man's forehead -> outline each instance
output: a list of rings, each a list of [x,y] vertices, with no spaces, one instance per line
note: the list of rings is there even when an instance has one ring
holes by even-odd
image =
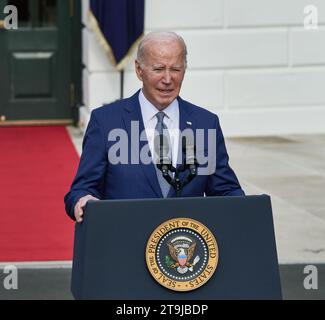
[[[151,67],[168,65],[174,67],[182,67],[184,64],[184,49],[180,42],[176,40],[171,40],[167,41],[150,41],[150,43],[147,43],[143,56],[144,61],[147,66],[153,66]]]
[[[183,50],[181,49],[182,48],[178,49],[171,47],[166,47],[157,47],[152,50],[149,49],[145,55],[144,54],[144,58],[152,63],[155,63],[166,62],[166,60],[172,62],[174,59],[174,63],[178,63],[175,60],[175,59],[179,60],[183,60],[184,56]]]

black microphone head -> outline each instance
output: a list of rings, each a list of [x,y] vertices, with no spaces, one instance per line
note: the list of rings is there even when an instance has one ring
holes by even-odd
[[[186,151],[186,136],[182,136],[182,150],[184,154]]]

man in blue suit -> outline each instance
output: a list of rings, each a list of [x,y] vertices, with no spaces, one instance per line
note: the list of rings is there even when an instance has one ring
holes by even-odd
[[[69,192],[65,197],[66,211],[71,218],[81,222],[84,208],[88,200],[150,198],[175,197],[176,193],[173,188],[169,188],[161,173],[152,161],[144,163],[143,154],[154,158],[155,152],[154,132],[160,127],[167,131],[169,147],[168,152],[172,166],[177,167],[183,158],[180,133],[189,129],[195,132],[203,133],[204,141],[200,147],[197,140],[196,147],[198,155],[201,151],[202,158],[212,150],[212,171],[210,165],[206,171],[200,163],[198,175],[183,188],[181,196],[186,197],[217,196],[243,196],[244,193],[235,174],[228,163],[228,155],[218,118],[215,114],[181,99],[179,95],[186,68],[187,49],[184,40],[178,35],[172,32],[152,32],[145,36],[139,44],[137,58],[135,62],[136,75],[143,84],[143,88],[129,98],[118,101],[93,110],[85,135],[83,143],[83,149],[78,170]],[[212,147],[207,133],[210,129],[214,134]],[[188,173],[184,172],[179,176],[182,182]],[[142,140],[135,132],[144,133]],[[119,141],[116,137],[116,132],[120,132]],[[122,161],[116,162],[118,156]],[[211,160],[211,153],[207,158]]]

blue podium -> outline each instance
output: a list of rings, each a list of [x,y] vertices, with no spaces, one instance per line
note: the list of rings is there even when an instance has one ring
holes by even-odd
[[[74,254],[71,285],[73,296],[77,299],[149,300],[203,300],[226,299],[282,299],[270,196],[265,195],[259,196],[231,197],[179,198],[132,200],[120,200],[88,201],[83,223],[75,225]],[[157,282],[149,271],[145,255],[148,241],[154,230],[165,221],[179,218],[186,218],[198,221],[208,228],[215,237],[218,247],[218,264],[209,281],[194,290],[182,292],[168,289]],[[178,264],[169,264],[169,266],[178,266],[183,270],[181,258]]]

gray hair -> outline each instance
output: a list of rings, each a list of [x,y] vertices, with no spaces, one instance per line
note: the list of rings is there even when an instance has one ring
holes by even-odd
[[[168,31],[154,31],[156,32],[151,32],[144,36],[140,42],[138,47],[137,54],[137,60],[140,64],[142,66],[144,65],[145,57],[144,58],[145,54],[146,45],[151,42],[156,41],[154,42],[165,41],[177,41],[181,44],[183,48],[183,52],[185,68],[186,68],[187,64],[187,48],[184,39],[179,35],[174,32]]]

